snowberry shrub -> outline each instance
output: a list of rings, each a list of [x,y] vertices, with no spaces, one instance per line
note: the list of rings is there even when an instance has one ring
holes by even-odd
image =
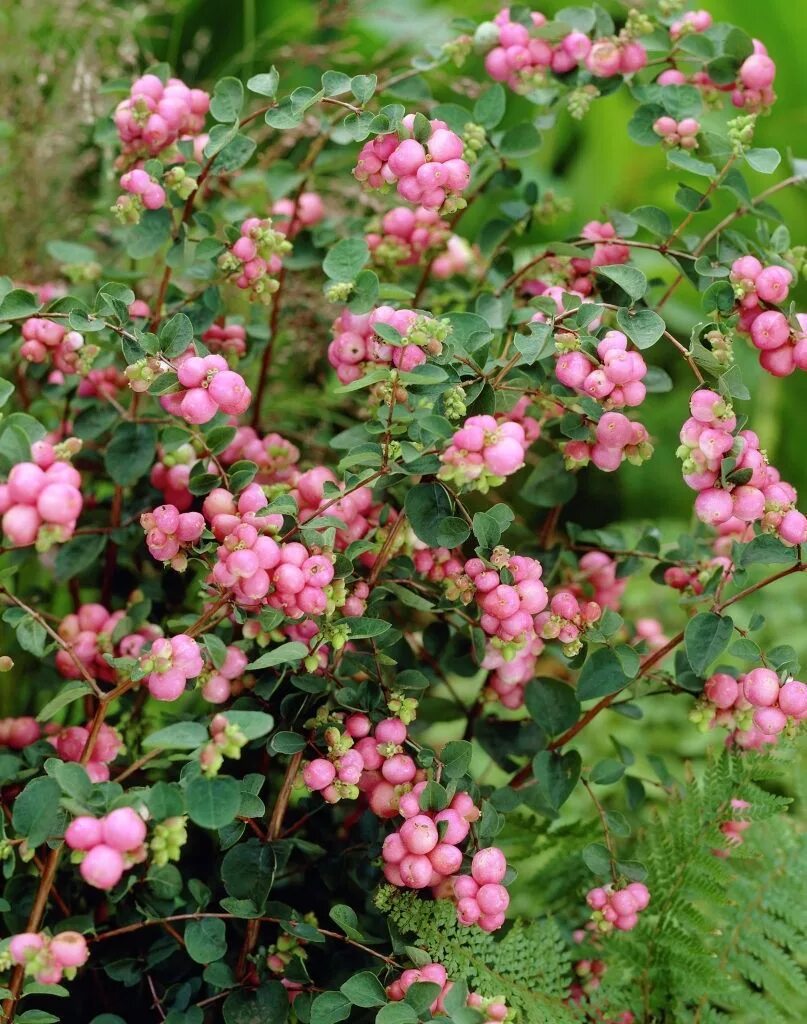
[[[754,145],[756,124],[774,106],[776,66],[763,43],[675,0],[659,0],[614,22],[599,5],[566,8],[553,19],[514,5],[400,69],[325,70],[314,88],[307,68],[219,80],[208,92],[152,67],[128,87],[105,128],[117,141],[105,196],[70,279],[28,288],[3,279],[0,446],[4,681],[14,715],[1,720],[4,1020],[115,1022],[293,1021],[624,1022],[800,1019],[798,950],[807,918],[798,883],[807,849],[767,780],[789,768],[807,704],[796,651],[741,610],[743,600],[802,570],[807,521],[796,490],[773,465],[741,371],[746,348],[774,378],[807,369],[807,333],[795,290],[806,261],[777,218],[775,194],[803,180],[804,163],[765,189],[753,175],[776,172],[780,153]],[[581,224],[574,236],[527,243],[553,206],[534,183],[540,134],[619,90],[635,104],[624,145],[652,145],[670,168],[677,217],[646,203]],[[684,482],[669,474],[668,494],[694,490],[692,529],[673,543],[655,524],[609,526],[594,508],[584,531],[565,507],[596,473],[636,473],[655,454],[650,419],[658,393],[672,390]],[[662,319],[670,297],[691,293],[702,311],[689,322]],[[656,743],[659,715],[675,722],[681,750]],[[669,770],[662,757],[696,756],[696,768]]]

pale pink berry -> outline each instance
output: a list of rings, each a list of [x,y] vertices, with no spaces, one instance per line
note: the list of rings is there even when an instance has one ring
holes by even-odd
[[[65,841],[70,848],[76,850],[88,851],[97,845],[103,842],[103,830],[101,821],[88,816],[79,816],[72,821],[65,831]]]
[[[336,770],[333,764],[325,758],[318,758],[306,765],[303,771],[303,778],[306,785],[311,791],[318,791],[324,789],[333,782],[336,776]]]
[[[478,851],[473,858],[471,868],[472,877],[481,886],[492,883],[496,884],[501,883],[505,876],[507,868],[506,860],[502,851],[496,847],[490,847]]]
[[[777,701],[780,689],[779,678],[773,670],[762,667],[752,670],[743,677],[743,693],[747,701],[756,707],[773,706]]]
[[[804,718],[807,713],[807,685],[799,680],[791,679],[784,684],[779,691],[778,702],[779,709],[788,716],[798,719]]]
[[[73,931],[65,931],[59,933],[51,939],[49,950],[59,967],[74,968],[81,966],[88,960],[89,952],[85,938],[80,933]]]
[[[141,816],[130,807],[123,807],[112,811],[102,819],[103,841],[107,845],[121,852],[130,852],[141,846],[146,836],[146,826]]]
[[[124,863],[121,853],[117,850],[102,843],[92,848],[81,863],[80,872],[85,881],[92,886],[104,890],[108,890],[114,887],[122,876],[124,869]]]

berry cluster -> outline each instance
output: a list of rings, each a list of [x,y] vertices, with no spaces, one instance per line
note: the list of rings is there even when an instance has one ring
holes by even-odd
[[[219,258],[219,267],[226,274],[232,276],[237,288],[250,291],[250,297],[262,302],[268,302],[279,286],[276,278],[282,268],[282,256],[290,252],[292,247],[284,232],[273,225],[273,219],[250,217],[241,224],[239,237],[227,252]]]
[[[211,352],[232,357],[236,360],[246,354],[246,330],[244,326],[239,324],[230,324],[226,325],[212,324],[201,336],[201,340]]]
[[[403,371],[410,371],[426,362],[427,354],[439,355],[449,329],[447,323],[408,309],[396,310],[389,306],[382,306],[367,314],[353,314],[346,308],[332,324],[333,338],[328,347],[328,359],[342,385],[356,381],[372,368],[393,366]],[[399,335],[401,340],[393,345],[376,331],[377,325],[386,325]]]
[[[209,702],[217,704],[223,703],[231,697],[235,682],[242,677],[249,660],[247,656],[242,649],[233,645],[227,645],[225,656],[220,665],[204,669],[199,678],[202,696]]]
[[[320,509],[327,503],[327,513],[342,521],[346,526],[336,528],[335,546],[339,551],[347,548],[352,542],[365,538],[377,522],[380,506],[374,505],[372,491],[369,487],[358,488],[337,498],[338,491],[345,491],[345,486],[328,467],[317,466],[297,476],[291,494],[297,502],[299,523],[304,524],[320,514]],[[330,489],[331,498],[326,499],[325,492],[326,484]],[[396,516],[393,512],[387,522],[394,522]]]
[[[690,719],[705,728],[723,726],[732,730],[729,740],[744,749],[755,749],[764,744],[776,742],[776,737],[783,732],[790,722],[797,723],[807,717],[807,684],[791,678],[781,685],[777,674],[771,669],[759,667],[737,678],[725,672],[714,673],[705,683],[702,703],[691,711]]]
[[[59,374],[73,374],[85,372],[98,352],[97,346],[85,346],[84,337],[77,331],[67,331],[63,325],[45,318],[34,317],[25,321],[22,326],[23,342],[20,349],[20,356],[29,362],[40,364],[48,359]]]
[[[198,461],[198,456],[192,444],[186,443],[168,452],[158,449],[158,456],[150,472],[150,483],[157,490],[162,492],[166,504],[174,505],[180,511],[187,511],[193,503],[193,496],[188,488],[190,474],[194,464]]]
[[[18,463],[11,468],[7,482],[0,485],[0,509],[3,531],[12,546],[21,547],[36,544],[37,550],[46,550],[55,543],[63,543],[71,537],[76,527],[76,522],[83,506],[80,474],[71,464],[55,458],[52,446],[46,444],[33,453],[34,461]]]
[[[149,512],[143,513],[140,518],[140,524],[146,532],[146,542],[151,556],[157,560],[168,563],[177,571],[183,571],[187,566],[187,554],[184,548],[198,542],[205,528],[204,516],[197,512],[180,512],[174,505],[164,504]]]
[[[628,339],[621,331],[611,330],[598,342],[596,351],[597,361],[582,351],[576,338],[561,341],[555,365],[555,373],[560,383],[579,393],[598,400],[609,410],[640,406],[646,397],[646,387],[642,382],[647,373],[647,365],[639,352],[628,348]]]
[[[403,139],[395,134],[378,136],[363,145],[353,172],[356,179],[376,189],[388,184],[397,184],[397,192],[404,200],[435,211],[444,206],[448,197],[458,197],[467,186],[470,176],[470,167],[463,158],[464,142],[443,121],[433,120],[426,122],[428,133],[421,142],[415,115],[405,115],[402,124]],[[455,210],[462,207],[465,202],[456,198],[445,205]]]
[[[413,968],[403,971],[400,977],[386,987],[386,995],[393,1003],[404,1000],[409,989],[413,984],[422,983],[437,984],[440,988],[440,992],[429,1008],[431,1015],[441,1016],[447,1013],[445,1006],[445,999],[455,983],[448,979],[446,970],[441,964],[432,962],[425,964],[419,968]],[[497,1024],[510,1018],[510,1012],[502,996],[486,998],[476,993],[469,993],[466,1004],[483,1015],[482,1024]]]
[[[442,479],[449,480],[460,486],[486,493],[490,488],[500,486],[505,478],[515,473],[524,466],[528,442],[523,428],[518,422],[507,420],[500,422],[492,415],[479,415],[468,418],[459,430],[455,432],[448,447],[442,452],[440,458],[442,465],[438,475]]]
[[[191,637],[185,634],[179,634],[170,638],[158,638],[153,642],[149,651],[140,656],[139,665],[142,672],[146,674],[146,685],[152,696],[161,701],[174,701],[184,693],[187,680],[199,676],[203,669],[203,661],[198,643]]]
[[[175,360],[178,383],[183,390],[161,396],[160,401],[165,410],[193,424],[206,424],[220,411],[229,416],[239,416],[249,407],[252,395],[242,376],[229,368],[223,356],[214,354],[200,357],[191,349]]]
[[[653,449],[648,433],[643,424],[631,421],[621,413],[607,411],[596,424],[593,441],[575,440],[563,443],[564,462],[569,469],[587,465],[590,461],[599,469],[605,472],[614,472],[626,460],[634,465],[640,465],[652,455]]]
[[[328,757],[316,759],[303,767],[302,780],[309,790],[319,792],[328,803],[335,803],[342,799],[356,799],[360,792],[364,794],[373,813],[382,818],[394,817],[399,811],[399,802],[403,794],[410,790],[419,773],[414,761],[403,749],[408,733],[406,722],[396,716],[382,720],[373,727],[371,720],[361,712],[346,717],[343,732],[333,726],[325,730],[324,738],[328,748]]]
[[[166,205],[166,193],[161,184],[144,169],[136,168],[124,173],[120,179],[120,185],[125,194],[119,196],[111,210],[123,224],[138,224],[143,210],[157,210]]]
[[[797,314],[795,328],[781,310],[769,308],[774,305],[784,305],[794,276],[786,267],[775,265],[764,266],[755,256],[746,255],[732,262],[730,277],[738,300],[739,320],[737,326],[738,331],[750,335],[753,344],[760,352],[759,360],[762,367],[774,376],[783,377],[792,374],[796,368],[807,369],[807,316]]]
[[[653,124],[653,131],[660,136],[664,145],[671,148],[678,147],[690,150],[698,149],[698,141],[697,136],[701,129],[700,123],[694,118],[684,118],[677,122],[675,118],[665,115],[657,119]]]
[[[591,625],[600,619],[602,612],[601,606],[596,601],[586,601],[581,604],[572,592],[564,589],[557,592],[551,598],[548,609],[540,613],[535,617],[535,628],[544,640],[558,639],[561,644],[567,657],[573,657],[583,647],[579,637]]]
[[[203,776],[212,777],[218,774],[225,758],[239,759],[241,755],[241,750],[247,742],[247,738],[238,726],[229,722],[224,715],[218,714],[212,718],[209,729],[211,739],[201,750],[199,756],[199,762]]]
[[[261,437],[252,427],[239,426],[230,444],[220,453],[219,458],[223,465],[228,466],[240,460],[252,461],[258,468],[255,479],[264,486],[293,483],[298,475],[297,463],[300,457],[299,448],[277,433],[270,433]]]
[[[75,976],[77,969],[85,964],[89,957],[89,952],[84,936],[75,931],[62,931],[54,936],[31,932],[19,933],[11,937],[8,949],[8,954],[12,963],[23,966],[25,975],[34,978],[37,983],[44,985],[57,985],[65,975],[69,980]]]
[[[541,580],[543,570],[540,561],[526,556],[512,555],[504,548],[496,548],[490,564],[477,557],[466,561],[463,574],[456,582],[463,597],[468,593],[474,597],[481,610],[480,623],[483,630],[494,639],[494,645],[505,648],[505,655],[518,649],[534,635],[534,617],[544,610],[549,600],[546,588]]]
[[[493,700],[498,700],[505,708],[516,709],[524,704],[524,690],[527,684],[536,674],[536,664],[545,647],[543,640],[537,636],[532,636],[513,656],[490,644],[487,645],[482,667],[490,672],[486,682],[486,696]]]
[[[681,444],[677,453],[683,461],[684,481],[699,494],[695,503],[695,513],[703,523],[715,526],[728,523],[733,527],[758,522],[766,532],[776,533],[785,544],[796,545],[807,541],[807,518],[794,507],[798,496],[791,485],[781,480],[778,471],[769,465],[759,447],[759,439],[754,432],[745,429],[735,436],[736,418],[730,405],[714,391],[702,389],[694,393],[690,402],[691,417],[684,423],[680,433]]]
[[[705,10],[685,11],[681,17],[673,22],[670,26],[670,35],[672,40],[676,41],[686,34],[704,32],[714,23],[711,13]]]
[[[164,84],[155,74],[146,74],[133,83],[129,96],[118,105],[113,117],[126,156],[132,158],[157,155],[172,146],[182,138],[196,135],[202,131],[210,103],[210,96],[201,89],[190,89],[179,79],[171,78]]]
[[[272,206],[272,217],[277,219],[276,230],[291,239],[301,231],[312,227],[324,219],[325,213],[324,203],[320,195],[314,192],[302,192],[296,199],[285,197],[274,202]]]
[[[124,744],[117,730],[103,723],[99,729],[92,744],[90,755],[84,766],[92,782],[104,782],[109,780],[110,776],[109,766],[124,748]],[[90,730],[83,726],[68,726],[49,736],[57,755],[64,761],[79,763],[83,760],[90,738]]]
[[[492,22],[486,22],[478,27],[474,39],[475,47],[485,53],[485,69],[495,81],[505,82],[516,92],[526,92],[545,84],[548,71],[563,75],[583,65],[596,77],[610,77],[617,74],[630,74],[643,68],[647,62],[647,55],[643,46],[631,38],[626,30],[620,39],[590,39],[584,32],[572,31],[553,43],[549,39],[532,35],[529,26],[511,20],[509,8],[504,8]],[[541,29],[547,23],[544,14],[533,11],[530,15],[533,29]]]
[[[65,830],[65,844],[76,853],[74,860],[80,860],[80,872],[85,882],[94,887],[103,890],[112,889],[120,880],[125,870],[146,858],[146,825],[142,817],[130,807],[121,807],[98,819],[84,815],[75,818]]]
[[[505,856],[497,846],[477,850],[472,859],[470,875],[461,875],[453,878],[453,891],[456,902],[458,919],[461,924],[468,925],[477,924],[483,931],[490,932],[497,930],[503,925],[510,900],[509,893],[502,883],[506,875],[507,867]]]
[[[329,603],[328,588],[334,577],[333,558],[319,552],[312,552],[299,542],[279,543],[263,531],[277,526],[276,517],[254,515],[268,503],[259,485],[252,484],[240,495],[237,505],[229,492],[217,488],[204,501],[204,511],[220,544],[216,552],[216,561],[210,578],[212,582],[230,591],[236,603],[247,607],[265,603],[282,610],[290,618],[324,613]]]
[[[376,263],[380,266],[406,266],[418,264],[426,252],[437,253],[432,256],[430,274],[437,279],[445,279],[454,274],[465,272],[469,268],[472,258],[471,248],[465,240],[451,233],[449,223],[440,217],[436,210],[420,206],[414,210],[404,207],[396,207],[387,212],[382,218],[379,230],[370,232],[364,237]]]
[[[577,574],[568,586],[578,599],[592,599],[603,608],[618,610],[628,579],[617,577],[618,564],[613,557],[602,551],[589,551],[580,558],[577,568]]]
[[[586,902],[592,910],[592,919],[598,932],[608,932],[614,929],[622,931],[630,931],[638,924],[638,914],[647,907],[650,901],[650,893],[646,886],[639,882],[632,882],[622,889],[616,889],[612,886],[596,887],[589,891],[586,897]]]

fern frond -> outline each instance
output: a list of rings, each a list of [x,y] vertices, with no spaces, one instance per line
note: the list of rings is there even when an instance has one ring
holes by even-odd
[[[478,928],[459,926],[453,904],[449,900],[423,901],[417,894],[384,887],[376,902],[408,943],[423,950],[431,959],[444,965],[450,977],[464,980],[470,989],[488,997],[499,996],[518,1012],[520,1024],[570,1024],[580,1018],[566,1004],[570,978],[570,953],[555,922],[549,918],[515,922],[501,939]]]

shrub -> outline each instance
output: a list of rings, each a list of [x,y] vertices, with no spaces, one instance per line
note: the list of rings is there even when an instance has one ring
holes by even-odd
[[[774,173],[780,153],[753,145],[757,120],[773,107],[776,66],[760,41],[669,0],[655,14],[632,9],[617,27],[600,6],[568,8],[551,21],[520,6],[503,11],[399,72],[322,72],[321,87],[285,90],[276,69],[196,89],[154,66],[128,87],[98,137],[115,137],[118,190],[86,240],[51,243],[70,283],[3,284],[0,313],[8,378],[0,380],[0,511],[6,543],[0,586],[9,641],[0,666],[19,685],[21,715],[2,720],[5,1018],[33,1022],[89,1019],[105,1024],[157,1016],[171,1024],[258,1021],[488,1022],[798,1020],[806,910],[793,881],[806,849],[784,794],[807,695],[793,647],[766,644],[761,614],[737,620],[735,605],[803,569],[807,519],[738,404],[750,397],[732,349],[751,345],[774,378],[807,370],[807,323],[789,298],[805,262],[771,202],[804,168],[755,195],[744,172]],[[543,132],[621,88],[636,102],[626,133],[635,144],[661,147],[679,185],[680,222],[649,204],[582,225],[577,235],[525,252],[517,239],[554,206],[528,173]],[[633,472],[655,454],[643,413],[674,381],[652,358],[673,350],[691,379],[677,388],[683,485],[695,492],[693,529],[673,542],[654,525],[576,526],[566,511],[583,473]],[[682,342],[660,314],[684,284],[699,291],[703,316]],[[684,705],[691,733],[670,750],[647,742],[645,724]],[[691,754],[699,728],[716,739],[680,780],[660,756]],[[659,591],[663,620],[632,612],[645,568]],[[433,100],[428,77],[457,67],[461,102]],[[735,204],[719,222],[707,213],[720,192]],[[601,730],[623,722],[608,749]]]

